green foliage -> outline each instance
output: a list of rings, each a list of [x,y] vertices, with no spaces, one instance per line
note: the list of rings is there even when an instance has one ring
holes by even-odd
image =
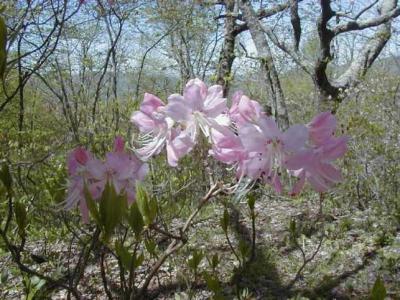
[[[18,233],[21,238],[25,238],[26,234],[26,228],[28,224],[28,221],[26,208],[24,204],[20,201],[18,201],[14,203],[15,209],[15,214],[16,220],[18,227]]]
[[[148,226],[148,225],[152,224],[155,219],[157,215],[157,203],[155,199],[149,196],[149,195],[142,184],[138,183],[136,187],[136,200],[138,208],[142,216],[143,216],[144,224]]]
[[[229,224],[229,219],[230,219],[228,210],[225,208],[223,215],[223,216],[220,220],[220,224],[224,232],[227,233]]]
[[[188,264],[189,268],[193,270],[196,275],[199,266],[201,262],[204,257],[204,253],[202,251],[194,250],[192,254],[192,257],[188,259]]]
[[[132,229],[135,234],[136,238],[136,239],[140,239],[142,230],[143,230],[144,226],[143,216],[142,215],[138,207],[137,202],[134,202],[130,207],[127,216],[128,223]]]
[[[203,276],[206,282],[207,286],[208,289],[214,293],[213,297],[211,298],[214,300],[221,300],[225,299],[222,294],[222,289],[220,283],[218,279],[215,275],[208,274],[207,272],[203,272]]]
[[[25,276],[24,279],[25,288],[26,292],[26,300],[33,300],[43,286],[45,285],[46,281],[35,276],[31,277]]]
[[[7,191],[10,192],[12,187],[12,178],[9,167],[6,163],[3,163],[0,170],[0,179],[5,187],[6,187]]]
[[[373,300],[384,300],[387,294],[386,289],[384,285],[384,283],[380,277],[377,277],[377,278],[372,289],[370,299]]]
[[[1,79],[4,75],[6,65],[7,55],[6,44],[7,46],[7,28],[4,20],[2,16],[0,16],[0,77]]]
[[[108,182],[105,186],[103,193],[99,200],[99,204],[97,205],[86,188],[85,191],[85,196],[87,205],[90,212],[98,226],[102,229],[103,233],[103,238],[105,242],[108,242],[117,225],[122,221],[127,209],[127,199],[126,194],[117,194],[113,185]]]

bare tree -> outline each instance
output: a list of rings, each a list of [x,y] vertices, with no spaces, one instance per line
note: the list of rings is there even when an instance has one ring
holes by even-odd
[[[344,91],[349,88],[358,84],[379,55],[391,36],[391,24],[393,19],[400,15],[400,8],[395,0],[389,0],[373,1],[358,9],[353,6],[350,11],[341,11],[334,9],[332,1],[328,0],[320,0],[319,14],[316,18],[318,46],[316,60],[312,61],[307,60],[298,48],[298,44],[301,36],[301,24],[297,21],[293,23],[294,43],[287,43],[278,37],[275,28],[262,24],[262,30],[276,46],[291,57],[295,63],[301,67],[303,71],[310,75],[316,88],[318,101],[318,109],[335,111],[337,104],[341,102],[345,96]],[[374,31],[361,47],[357,54],[353,58],[351,62],[342,74],[334,77],[328,73],[328,66],[332,62],[334,57],[339,54],[334,47],[334,41],[340,36],[345,33],[365,31],[367,33],[374,29]],[[293,5],[291,11],[291,20],[299,18],[293,16]],[[298,5],[297,3],[295,9],[298,15]],[[372,11],[377,7],[376,14]],[[366,14],[369,17],[363,18]]]
[[[265,79],[267,85],[268,97],[272,100],[275,118],[281,128],[286,129],[289,127],[289,119],[285,99],[278,74],[267,38],[263,31],[255,12],[249,1],[241,1],[241,6],[240,6],[258,53],[258,59],[260,60]]]

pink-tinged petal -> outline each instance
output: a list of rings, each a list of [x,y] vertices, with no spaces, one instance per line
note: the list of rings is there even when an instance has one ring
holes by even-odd
[[[123,152],[124,150],[125,142],[124,144],[124,139],[121,137],[119,136],[115,138],[114,145],[114,152]]]
[[[76,177],[70,180],[69,185],[67,197],[65,201],[65,210],[69,210],[76,206],[80,200],[83,196],[83,179],[79,176]]]
[[[232,147],[236,147],[241,144],[240,140],[237,135],[234,134],[229,128],[220,126],[217,126],[211,129],[211,139],[212,143],[224,148]]]
[[[245,125],[239,129],[239,136],[243,145],[248,152],[264,152],[265,150],[266,143],[266,139],[264,135],[253,125],[251,124],[247,124]]]
[[[94,158],[94,159],[89,160],[86,166],[88,173],[95,179],[99,179],[97,180],[103,179],[106,175],[106,168],[104,164],[99,160]]]
[[[325,179],[330,181],[331,182],[339,182],[342,180],[342,176],[340,171],[331,165],[332,164],[321,163],[320,166],[320,170]]]
[[[290,194],[291,196],[295,196],[299,194],[303,188],[305,183],[306,175],[304,170],[300,170],[302,171],[298,174],[298,178],[292,189]]]
[[[211,87],[210,87],[208,91],[208,94],[205,100],[204,105],[203,111],[208,117],[213,118],[214,118],[221,114],[227,112],[226,99],[227,98],[223,98],[223,90],[221,86],[219,85],[215,85]]]
[[[75,159],[79,164],[84,165],[85,165],[90,158],[90,153],[85,149],[81,147],[77,147],[73,152],[73,155]]]
[[[119,194],[120,194],[124,191],[127,180],[121,180],[115,176],[114,176],[111,181],[111,185],[112,184],[114,188],[116,193]]]
[[[184,131],[178,134],[177,136],[175,132],[172,137],[168,142],[167,140],[167,159],[170,166],[175,167],[176,167],[180,158],[181,158],[192,150],[194,145],[192,137],[187,134],[188,133]]]
[[[317,145],[319,145],[324,142],[328,139],[332,137],[336,129],[337,124],[336,117],[329,112],[324,112],[319,114],[315,117],[313,119],[309,124],[309,128],[310,136],[311,141]]]
[[[257,121],[260,116],[261,111],[262,111],[261,107],[257,102],[250,99],[247,96],[243,95],[238,105],[238,110],[242,117],[247,121]]]
[[[143,163],[137,171],[136,174],[136,179],[140,181],[144,180],[149,171],[149,167],[147,163]]]
[[[184,104],[189,107],[192,111],[200,111],[203,109],[205,97],[202,94],[202,87],[196,84],[188,84],[185,88],[183,94],[184,100]]]
[[[232,97],[232,106],[236,104],[237,105],[244,94],[243,91],[239,90],[235,92]]]
[[[126,191],[128,203],[129,206],[134,202],[136,198],[136,194],[135,187],[130,187],[126,189]]]
[[[79,206],[82,217],[82,222],[86,224],[89,222],[89,213],[86,201],[85,199],[81,199],[79,203]]]
[[[154,112],[157,111],[158,108],[164,106],[164,103],[159,98],[154,95],[147,93],[144,94],[144,99],[140,107],[140,110],[144,113],[148,115],[150,115]]]
[[[137,149],[135,149],[135,153],[143,160],[145,161],[152,157],[153,156],[159,154],[163,148],[164,145],[166,141],[166,137],[167,133],[164,131],[162,132],[161,132],[150,141],[141,148]]]
[[[90,193],[94,200],[95,198],[96,200],[100,198],[104,190],[107,180],[105,177],[104,179],[97,181],[91,184],[90,184],[88,188]]]
[[[285,168],[289,169],[290,170],[298,170],[303,168],[312,164],[313,160],[315,159],[315,155],[313,151],[311,150],[303,150],[291,156],[287,157],[286,161],[284,163]]]
[[[71,176],[75,175],[76,174],[78,169],[80,165],[75,158],[73,154],[74,153],[72,153],[68,155],[67,162],[68,175]]]
[[[132,114],[130,121],[139,127],[140,132],[144,133],[148,133],[153,131],[157,129],[158,128],[158,124],[152,118],[140,111],[137,111]]]
[[[241,167],[243,174],[248,176],[253,179],[258,179],[261,175],[266,173],[270,173],[269,166],[269,162],[267,158],[262,155],[254,154],[251,157],[247,159],[242,162]]]
[[[177,122],[186,121],[191,119],[191,115],[192,111],[191,109],[187,107],[185,103],[181,101],[172,101],[166,106],[165,113],[165,114]]]
[[[348,137],[344,136],[337,138],[334,137],[332,138],[322,145],[323,159],[328,160],[334,160],[343,156],[347,151],[347,147]]]
[[[246,153],[242,144],[238,136],[235,135],[228,127],[217,126],[211,130],[211,141],[213,145],[212,151],[208,152],[218,160],[228,164],[245,159],[247,153]]]
[[[280,194],[282,194],[283,191],[283,187],[279,176],[277,175],[275,175],[272,180],[272,185],[277,193]]]
[[[120,153],[112,152],[106,154],[106,159],[105,166],[107,170],[108,175],[112,174],[113,177],[118,179],[119,180],[123,180],[128,179],[133,176],[133,171],[134,173],[135,166],[134,161],[130,160],[130,156],[126,153]]]
[[[275,138],[279,138],[283,135],[282,134],[278,127],[276,123],[272,118],[264,116],[263,116],[259,118],[258,123],[258,124],[266,138],[270,139]]]
[[[207,86],[203,81],[198,78],[193,79],[189,80],[186,86],[197,85],[199,88],[201,97],[204,99],[207,95],[208,91]]]
[[[289,128],[288,130],[283,133],[282,138],[284,145],[285,149],[292,152],[297,152],[302,149],[304,148],[305,144],[308,139],[308,130],[306,126],[298,124],[299,125],[294,125]]]
[[[323,178],[316,176],[308,176],[307,179],[310,184],[314,190],[320,193],[322,192],[326,192],[330,187],[330,186]]]

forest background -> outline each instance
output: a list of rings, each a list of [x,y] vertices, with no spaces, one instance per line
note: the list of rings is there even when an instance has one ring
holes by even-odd
[[[365,1],[333,0],[242,1],[236,0],[209,1],[71,0],[5,0],[0,5],[0,128],[1,170],[0,201],[0,297],[7,299],[26,298],[116,298],[124,294],[164,299],[201,299],[206,298],[271,299],[300,297],[349,299],[387,296],[394,299],[400,295],[400,162],[400,40],[398,19],[400,8],[396,0]],[[209,84],[221,84],[229,101],[236,90],[242,90],[252,99],[258,100],[283,129],[294,123],[308,123],[317,112],[332,111],[338,120],[338,133],[350,136],[349,149],[340,166],[345,179],[322,197],[309,189],[296,197],[278,195],[267,186],[257,184],[250,193],[256,198],[253,206],[245,199],[220,199],[209,204],[200,212],[190,229],[187,243],[166,261],[144,291],[143,282],[157,259],[168,249],[168,243],[208,190],[210,169],[215,178],[234,180],[233,173],[207,158],[207,148],[200,145],[175,168],[168,167],[163,154],[151,161],[147,190],[157,202],[157,228],[147,228],[136,258],[135,277],[139,292],[124,285],[123,254],[130,247],[115,249],[97,241],[95,224],[82,225],[78,211],[61,210],[67,185],[66,155],[79,144],[100,156],[110,149],[116,135],[123,136],[133,148],[138,130],[129,122],[132,112],[138,109],[146,91],[166,101],[168,95],[182,91],[187,81],[196,77]],[[122,224],[117,233],[122,234],[128,225]],[[257,255],[249,255],[250,247]]]

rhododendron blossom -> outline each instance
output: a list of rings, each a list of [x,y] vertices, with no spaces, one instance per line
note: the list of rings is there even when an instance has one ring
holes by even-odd
[[[251,99],[245,95],[244,95],[242,91],[237,91],[232,97],[232,105],[229,111],[229,115],[233,123],[239,128],[246,124],[251,123],[255,123],[259,120],[260,116],[265,115],[260,104],[256,101]]]
[[[126,193],[128,204],[133,202],[135,198],[135,185],[137,180],[143,180],[148,171],[148,165],[142,162],[132,153],[125,152],[124,147],[124,142],[122,138],[116,137],[114,145],[114,151],[106,154],[106,159],[104,162],[96,158],[88,151],[82,148],[75,149],[68,157],[68,172],[70,176],[69,182],[68,193],[65,206],[68,210],[79,204],[84,223],[88,221],[88,210],[85,198],[84,188],[86,186],[91,195],[94,200],[98,200],[101,196],[107,183],[111,183],[114,187],[117,194]]]
[[[277,170],[282,167],[283,161],[290,155],[304,149],[308,136],[308,129],[303,125],[295,125],[291,127],[286,131],[282,133],[278,128],[275,122],[269,117],[263,117],[259,118],[258,125],[248,123],[239,129],[239,136],[245,148],[249,154],[249,159],[242,164],[242,173],[254,179],[262,177],[266,183],[272,183],[277,192],[281,192],[281,185]]]
[[[198,79],[188,81],[182,95],[176,94],[169,95],[167,104],[154,95],[146,93],[138,111],[132,114],[131,120],[138,128],[140,132],[138,140],[133,140],[141,145],[134,149],[134,153],[127,153],[124,149],[124,142],[122,138],[116,138],[113,151],[106,154],[106,161],[100,161],[84,148],[77,148],[68,157],[69,188],[65,208],[70,209],[79,204],[83,220],[88,221],[88,209],[86,205],[84,189],[86,186],[94,200],[99,200],[107,183],[111,183],[117,193],[126,193],[128,202],[134,201],[136,181],[143,180],[148,170],[147,164],[142,163],[166,148],[168,162],[170,166],[177,166],[180,159],[191,151],[199,140],[198,136],[202,133],[210,145],[209,155],[236,170],[237,183],[232,186],[231,191],[244,191],[257,180],[273,186],[277,193],[281,193],[284,189],[283,178],[296,178],[289,194],[295,195],[301,192],[307,181],[316,192],[324,192],[343,179],[339,169],[334,166],[333,162],[344,155],[347,150],[348,137],[343,136],[339,137],[335,136],[337,122],[335,116],[328,112],[319,113],[308,125],[296,124],[282,132],[272,118],[267,116],[258,102],[249,98],[241,91],[234,93],[231,107],[227,109],[227,99],[223,97],[222,87],[218,85],[207,87],[205,83]]]
[[[171,95],[168,99],[168,104],[166,108],[166,114],[179,123],[183,130],[191,139],[194,145],[196,143],[198,135],[200,129],[207,138],[210,137],[210,132],[212,128],[218,125],[229,125],[229,119],[226,114],[227,110],[226,102],[226,98],[223,98],[223,90],[221,85],[215,85],[208,88],[205,83],[198,79],[195,79],[188,82],[184,90],[183,95],[175,94]]]
[[[134,150],[142,159],[146,160],[152,156],[158,154],[166,144],[168,162],[170,166],[177,166],[179,159],[190,152],[196,144],[200,130],[210,140],[211,129],[218,126],[228,126],[230,122],[227,112],[226,100],[223,96],[223,91],[221,86],[215,85],[208,88],[205,83],[198,79],[194,79],[188,82],[184,90],[183,95],[173,94],[168,97],[168,104],[166,105],[156,96],[146,93],[139,111],[134,112],[131,118],[132,122],[137,125],[142,135],[139,140],[143,147]]]
[[[277,192],[282,192],[281,174],[285,171],[291,176],[298,177],[297,181],[292,188],[292,194],[299,193],[307,180],[316,191],[321,192],[325,191],[341,179],[340,173],[331,163],[346,153],[347,137],[334,137],[337,122],[335,116],[328,112],[324,112],[318,115],[307,125],[295,124],[285,131],[281,132],[274,120],[265,113],[258,102],[249,98],[241,90],[233,94],[231,108],[227,109],[221,86],[216,85],[209,88],[199,79],[193,79],[188,82],[182,95],[174,94],[168,97],[168,104],[164,105],[159,99],[147,93],[139,111],[134,113],[132,119],[138,126],[142,133],[151,133],[152,139],[142,148],[136,150],[144,160],[159,152],[162,146],[166,143],[168,161],[171,166],[176,166],[180,158],[190,152],[197,142],[198,135],[201,131],[211,144],[210,155],[221,162],[232,165],[236,168],[236,176],[239,181],[245,177],[254,181],[261,179],[264,183],[271,184]],[[164,132],[160,127],[169,129]]]
[[[347,150],[347,143],[348,139],[346,136],[338,137],[333,136],[336,130],[337,122],[335,116],[328,112],[324,112],[319,114],[308,124],[310,141],[308,149],[301,151],[286,161],[285,165],[289,170],[293,170],[292,174],[298,177],[298,181],[295,183],[291,192],[292,195],[298,194],[304,186],[306,179],[317,192],[325,192],[336,183],[342,180],[341,172],[332,165],[333,161],[343,156]]]
[[[135,150],[140,157],[145,160],[149,159],[150,157],[159,153],[162,149],[165,143],[171,141],[171,129],[173,125],[173,120],[169,118],[165,115],[165,104],[157,97],[149,93],[145,93],[144,98],[139,111],[134,112],[131,117],[131,121],[137,126],[142,134],[140,138],[141,143],[143,144],[141,148]]]

